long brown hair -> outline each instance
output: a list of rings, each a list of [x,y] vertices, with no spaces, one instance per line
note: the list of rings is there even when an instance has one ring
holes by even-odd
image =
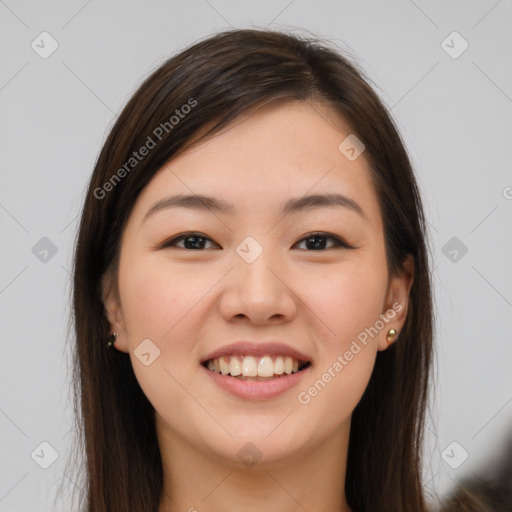
[[[368,387],[353,413],[345,483],[347,501],[355,512],[421,512],[427,510],[421,479],[421,450],[432,357],[432,299],[424,212],[411,164],[403,143],[388,112],[353,59],[343,55],[328,42],[284,32],[261,30],[231,30],[206,38],[166,61],[142,83],[117,119],[97,159],[85,199],[75,250],[73,277],[73,300],[76,343],[73,347],[74,396],[78,437],[75,456],[82,451],[86,458],[81,508],[88,512],[157,512],[162,492],[163,474],[154,421],[154,410],[136,380],[128,354],[106,350],[109,327],[102,300],[102,278],[107,274],[116,277],[121,235],[137,196],[161,167],[193,140],[200,128],[210,128],[195,144],[233,123],[243,113],[262,103],[283,99],[322,101],[341,117],[366,147],[364,153],[379,200],[384,226],[389,274],[401,273],[406,255],[414,256],[414,277],[406,321],[398,341],[379,354]],[[155,143],[140,161],[132,156],[143,146],[150,147],[149,138]]]

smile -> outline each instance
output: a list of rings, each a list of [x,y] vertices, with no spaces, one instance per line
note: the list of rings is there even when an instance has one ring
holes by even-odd
[[[291,357],[271,356],[256,357],[250,356],[222,356],[207,361],[200,366],[212,383],[221,390],[231,395],[244,400],[256,401],[271,400],[283,395],[297,385],[311,370],[311,363],[292,359]],[[236,375],[230,374],[232,369]]]
[[[284,375],[289,375],[294,374],[302,370],[310,364],[309,362],[300,361],[288,356],[273,356],[267,355],[260,357],[232,355],[233,356],[224,356],[206,361],[204,366],[215,373],[235,377],[241,380],[264,381],[276,378],[280,378]]]

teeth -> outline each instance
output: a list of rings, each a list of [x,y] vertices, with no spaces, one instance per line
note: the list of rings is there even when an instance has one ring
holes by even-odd
[[[242,365],[242,375],[244,376],[253,377],[258,376],[258,366],[257,362],[255,358],[250,356],[246,356],[243,360]]]
[[[231,357],[231,360],[229,366],[229,373],[233,376],[237,376],[242,374],[242,366],[238,358],[234,357]]]
[[[286,357],[284,361],[284,372],[287,374],[291,374],[293,370],[293,361],[291,357]]]
[[[220,369],[222,374],[227,374],[230,372],[229,365],[226,361],[225,357],[223,356],[219,358],[219,363]]]
[[[274,364],[274,373],[280,375],[284,373],[284,362],[282,357],[280,356],[278,356],[275,361]]]
[[[259,360],[258,367],[258,376],[263,377],[270,377],[274,375],[274,364],[272,360],[269,356],[264,356]]]
[[[212,371],[225,375],[242,378],[249,377],[272,377],[275,375],[279,376],[285,374],[289,375],[299,371],[299,361],[289,357],[277,356],[274,360],[271,356],[268,355],[258,358],[251,356],[223,356],[207,362],[207,368]]]

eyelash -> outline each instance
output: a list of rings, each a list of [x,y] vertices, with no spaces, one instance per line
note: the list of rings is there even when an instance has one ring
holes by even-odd
[[[337,247],[348,249],[352,249],[355,248],[351,246],[338,236],[323,232],[313,232],[308,234],[298,241],[301,242],[310,238],[321,238],[333,240],[335,242],[332,248]],[[160,248],[169,248],[174,246],[178,243],[189,238],[200,238],[206,240],[213,241],[212,239],[199,232],[188,232],[171,239],[163,243]],[[184,247],[179,248],[190,251],[203,251],[206,249],[188,249]],[[312,250],[306,250],[306,252],[324,252],[328,249]]]

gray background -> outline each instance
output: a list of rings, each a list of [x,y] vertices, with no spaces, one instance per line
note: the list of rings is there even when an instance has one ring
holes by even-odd
[[[57,486],[63,478],[71,491],[81,485],[64,474],[72,438],[69,393],[69,348],[66,341],[69,312],[71,255],[86,184],[107,131],[143,77],[172,54],[204,36],[229,27],[304,28],[352,52],[373,81],[397,121],[415,166],[429,219],[437,313],[437,352],[436,381],[426,442],[425,479],[433,493],[444,494],[462,477],[486,472],[486,466],[497,460],[512,422],[512,274],[509,269],[512,258],[512,198],[511,145],[512,138],[511,1],[318,1],[293,0],[273,1],[195,0],[187,2],[56,1],[48,2],[0,0],[0,102],[3,121],[0,125],[1,162],[0,221],[3,246],[0,270],[0,305],[2,313],[0,372],[0,511],[68,510],[65,499],[52,506]],[[45,60],[31,48],[33,40],[39,52],[51,49],[49,36],[38,36],[45,30],[58,42],[58,49]],[[59,456],[46,470],[41,467],[52,462],[53,449]]]

